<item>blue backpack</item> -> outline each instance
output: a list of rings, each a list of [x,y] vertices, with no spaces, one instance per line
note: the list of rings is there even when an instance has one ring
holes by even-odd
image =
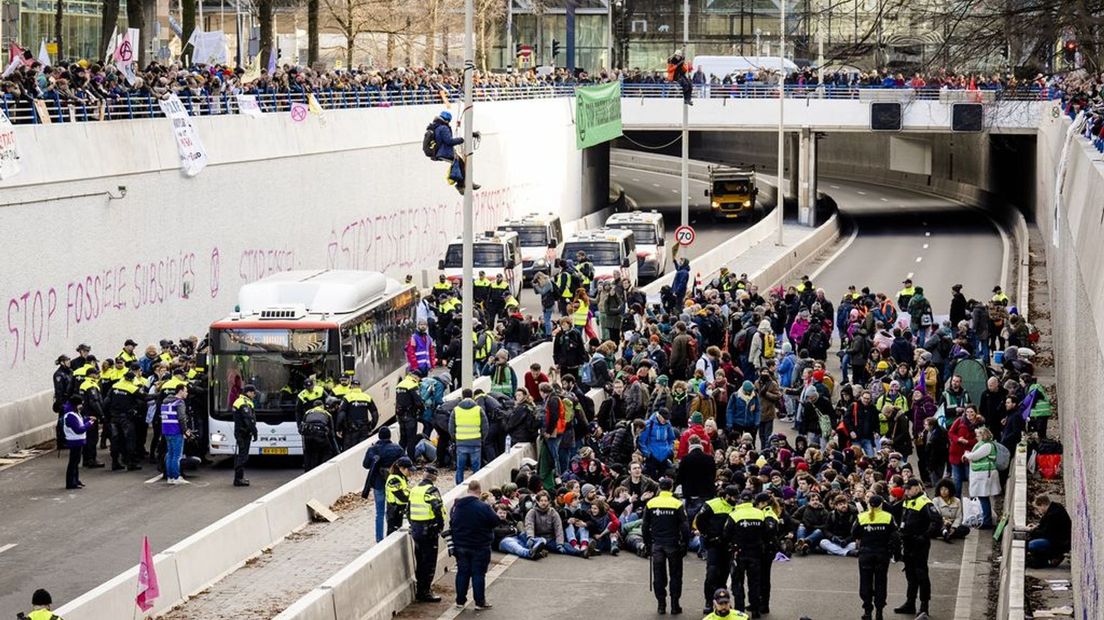
[[[420,382],[419,391],[420,396],[423,400],[424,406],[422,417],[423,421],[430,422],[438,406],[442,404],[446,389],[444,382],[436,376],[432,376],[424,379]]]

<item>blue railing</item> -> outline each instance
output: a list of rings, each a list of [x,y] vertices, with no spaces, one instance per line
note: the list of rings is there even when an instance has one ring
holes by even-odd
[[[103,100],[64,99],[54,91],[39,99],[16,99],[6,93],[0,100],[0,107],[14,124],[59,123],[158,118],[163,116],[156,96],[149,94],[134,94]],[[938,100],[947,102],[974,101],[985,103],[1046,100],[1055,97],[1054,91],[1035,89],[1005,90],[955,90],[838,86],[794,85],[788,83],[783,91],[786,98],[849,100],[887,99]],[[363,90],[331,90],[314,92],[323,109],[377,108],[414,105],[438,105],[461,98],[462,93],[456,89],[444,91],[367,89]],[[574,96],[575,85],[542,85],[513,87],[475,87],[474,98],[478,102],[563,97]],[[727,85],[694,85],[694,98],[778,98],[778,86],[758,83]],[[177,93],[192,116],[210,116],[238,114],[237,97],[225,94],[216,95]],[[680,86],[673,83],[623,83],[622,96],[626,98],[681,98]],[[294,103],[307,103],[306,92],[257,93],[258,103],[265,113],[287,112]]]

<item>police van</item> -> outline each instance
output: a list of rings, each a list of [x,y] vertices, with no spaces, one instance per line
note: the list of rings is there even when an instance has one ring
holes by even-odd
[[[583,251],[593,267],[595,279],[599,280],[618,278],[628,278],[635,287],[638,283],[639,266],[636,257],[636,247],[633,234],[630,230],[602,228],[594,230],[580,231],[568,237],[563,249],[563,257],[567,260],[575,261],[578,252]]]
[[[662,215],[654,211],[643,212],[639,211],[612,214],[605,222],[606,228],[631,230],[636,246],[636,257],[639,264],[639,275],[643,278],[657,278],[665,273],[667,261],[664,220]]]
[[[516,232],[520,242],[524,278],[528,282],[537,271],[550,274],[552,265],[559,256],[564,242],[564,237],[560,217],[551,213],[541,214],[532,213],[520,218],[511,218],[496,227],[497,233]]]
[[[519,234],[515,232],[509,231],[505,232],[487,231],[473,239],[473,274],[476,279],[480,271],[484,272],[487,278],[493,281],[500,273],[509,286],[510,291],[514,298],[520,301],[523,278],[522,273],[522,257]],[[448,246],[444,259],[439,261],[438,267],[450,281],[460,282],[463,274],[463,237],[457,237]]]

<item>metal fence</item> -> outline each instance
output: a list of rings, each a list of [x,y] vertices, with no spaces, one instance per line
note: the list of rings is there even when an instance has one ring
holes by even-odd
[[[0,108],[16,124],[62,123],[157,118],[163,117],[156,95],[135,94],[104,100],[63,99],[58,93],[53,92],[40,99],[16,99],[7,94],[0,98]],[[999,103],[1005,101],[1034,101],[1054,98],[1055,92],[1036,89],[1012,90],[955,90],[896,88],[786,85],[784,94],[787,98],[873,101],[939,100],[946,103],[959,102]],[[316,91],[315,96],[324,109],[383,108],[396,106],[445,104],[463,97],[459,90],[366,90]],[[475,87],[474,98],[478,102],[569,97],[574,95],[575,85],[543,85],[512,87]],[[778,86],[749,83],[735,85],[695,85],[691,96],[701,99],[778,99]],[[180,99],[193,117],[238,114],[237,98],[232,95],[194,95],[180,94]],[[621,95],[626,98],[678,98],[682,96],[680,87],[673,83],[641,84],[624,82]],[[263,93],[256,95],[260,108],[267,113],[287,112],[294,103],[307,103],[307,92]]]

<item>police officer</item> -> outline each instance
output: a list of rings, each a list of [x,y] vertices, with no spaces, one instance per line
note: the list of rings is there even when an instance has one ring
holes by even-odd
[[[93,367],[88,369],[86,376],[77,389],[84,403],[84,413],[86,417],[95,418],[96,421],[91,424],[87,432],[87,439],[83,449],[83,463],[85,468],[101,468],[106,465],[98,460],[97,451],[97,445],[99,438],[99,430],[106,422],[103,399],[99,381],[99,370]]]
[[[372,398],[362,390],[359,380],[353,379],[341,402],[336,419],[336,427],[341,434],[343,450],[347,450],[366,439],[378,423],[379,415],[378,410]]]
[[[490,292],[491,280],[487,278],[484,271],[479,271],[478,276],[473,282],[473,303],[479,307],[484,307],[488,299]]]
[[[940,532],[942,525],[942,519],[939,512],[924,492],[921,482],[915,478],[908,480],[905,488],[906,500],[902,503],[900,531],[907,586],[906,602],[893,610],[896,614],[928,614],[931,594],[931,586],[928,570],[928,559],[930,548],[930,537]],[[920,606],[918,611],[916,607],[917,596],[919,596]]]
[[[456,466],[455,481],[458,486],[463,480],[465,470],[470,467],[473,474],[481,469],[481,461],[483,441],[488,431],[488,421],[483,409],[473,398],[473,391],[469,388],[464,388],[461,394],[462,398],[453,410],[449,420],[449,433],[454,439],[456,454]]]
[[[775,556],[782,550],[779,538],[781,530],[781,524],[773,506],[773,496],[769,493],[764,492],[758,494],[755,498],[755,507],[763,512],[765,521],[767,525],[763,549],[760,559],[760,581],[759,588],[760,596],[759,613],[765,615],[770,613],[769,607],[771,595],[771,573]]]
[[[355,371],[351,370],[347,370],[339,378],[337,384],[330,389],[330,393],[336,398],[341,399],[352,389],[353,376]]]
[[[395,394],[395,410],[399,428],[399,444],[405,451],[408,457],[413,460],[416,447],[421,438],[417,425],[424,408],[424,404],[420,394],[420,380],[413,374],[408,372],[402,380],[396,385]]]
[[[325,395],[325,390],[321,386],[317,386],[314,377],[309,377],[304,380],[304,388],[297,394],[296,401],[296,422],[298,426],[302,425],[303,418],[308,410],[313,407],[314,401],[321,401]]]
[[[141,470],[141,466],[138,463],[140,457],[137,439],[139,417],[144,424],[145,406],[145,396],[140,387],[135,382],[136,376],[131,370],[112,385],[108,403],[112,429],[111,452],[113,472],[125,468],[129,471]]]
[[[888,570],[891,559],[896,559],[899,554],[900,539],[896,523],[891,514],[882,508],[884,499],[880,496],[874,494],[869,500],[869,509],[859,514],[851,535],[858,543],[859,591],[863,606],[863,620],[871,620],[872,610],[876,615],[877,620],[883,620],[883,611],[886,604]]]
[[[683,558],[687,550],[690,538],[690,529],[687,515],[682,501],[673,496],[674,481],[667,476],[659,480],[659,494],[647,502],[643,517],[642,532],[645,549],[650,551],[654,593],[657,600],[657,613],[665,615],[667,607],[667,587],[670,586],[671,614],[676,615],[683,613],[679,602],[682,590]]]
[[[736,609],[749,612],[752,618],[760,617],[759,607],[761,603],[760,592],[761,563],[765,542],[771,534],[770,530],[772,526],[766,519],[764,513],[753,505],[751,492],[744,491],[740,497],[737,504],[729,515],[729,521],[725,524],[724,537],[727,544],[732,551],[732,583]],[[747,584],[747,598],[748,606],[745,610],[745,599],[744,584],[746,578]]]
[[[32,610],[26,615],[21,613],[16,617],[28,620],[63,620],[58,616],[52,612],[52,598],[50,593],[44,589],[37,589],[32,595]]]
[[[448,281],[445,274],[441,273],[438,277],[438,281],[433,284],[432,289],[432,293],[439,301],[444,295],[453,289],[451,282]]]
[[[496,321],[504,315],[504,310],[507,298],[510,294],[509,284],[503,279],[503,274],[500,273],[495,275],[495,280],[490,282],[486,306],[486,319],[489,324],[494,325]]]
[[[128,364],[139,361],[135,353],[135,349],[138,343],[131,339],[127,339],[124,344],[123,347],[116,357],[121,358]]]
[[[722,496],[713,498],[705,502],[694,521],[695,527],[700,535],[702,544],[706,551],[706,568],[704,584],[705,607],[702,614],[712,613],[715,593],[727,584],[731,557],[723,539],[724,527],[740,495],[740,488],[734,485],[727,485],[724,490]]]
[[[237,448],[234,463],[234,487],[249,487],[249,480],[244,477],[245,465],[248,460],[251,442],[257,439],[257,432],[255,408],[253,399],[256,395],[256,386],[247,383],[233,405],[234,434]]]
[[[439,602],[442,598],[432,592],[432,583],[436,568],[438,552],[438,538],[444,530],[445,524],[443,505],[439,491],[435,486],[438,471],[434,466],[426,466],[421,482],[410,490],[410,510],[409,517],[411,525],[410,533],[414,543],[416,589],[415,600],[421,602]]]
[[[553,282],[557,296],[557,303],[559,312],[561,316],[567,316],[568,310],[568,304],[572,299],[576,290],[580,285],[581,279],[569,270],[565,259],[556,259],[556,265],[559,270]]]
[[[728,589],[724,588],[718,588],[712,596],[712,606],[703,620],[748,620],[748,615],[740,611],[735,611],[731,609],[731,595]]]
[[[413,468],[412,460],[404,456],[393,463],[385,484],[386,512],[386,533],[389,535],[401,527],[403,519],[407,516],[409,509],[410,490],[408,480]]]
[[[334,420],[324,406],[322,400],[314,400],[304,416],[299,428],[303,442],[303,463],[304,471],[309,471],[336,455],[337,449]]]
[[[61,355],[56,360],[57,369],[55,371],[52,379],[54,391],[53,404],[53,411],[60,415],[63,405],[67,402],[68,398],[76,392],[78,383],[70,367],[70,358],[65,355]]]

